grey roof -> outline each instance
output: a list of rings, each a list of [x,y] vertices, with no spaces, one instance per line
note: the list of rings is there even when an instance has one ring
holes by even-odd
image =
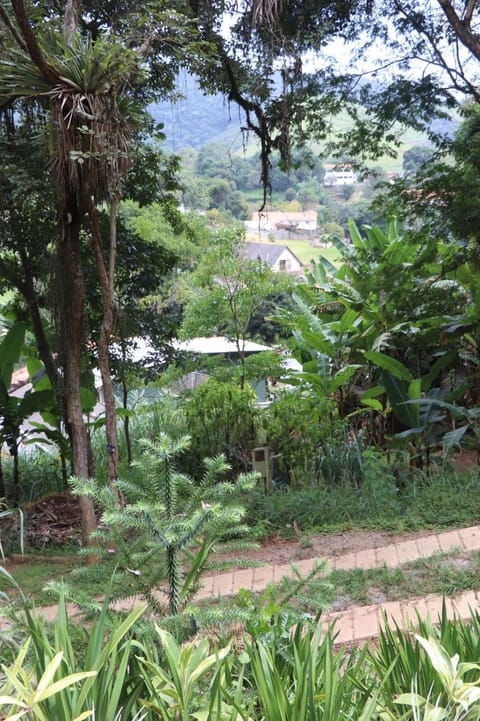
[[[251,260],[261,260],[266,262],[270,265],[274,264],[285,250],[287,250],[293,255],[292,251],[287,246],[278,244],[268,243],[247,242],[244,247],[244,256]]]

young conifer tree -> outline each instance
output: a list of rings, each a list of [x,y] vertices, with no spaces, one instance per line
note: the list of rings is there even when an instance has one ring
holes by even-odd
[[[258,474],[242,474],[233,482],[222,481],[221,476],[230,469],[223,456],[204,460],[205,470],[199,482],[176,470],[175,458],[189,448],[188,436],[174,440],[163,432],[153,441],[144,439],[142,457],[134,463],[133,473],[128,480],[119,480],[113,489],[92,480],[74,479],[74,492],[91,498],[102,510],[100,529],[96,534],[98,547],[84,549],[84,553],[93,553],[101,559],[94,569],[86,567],[79,570],[83,574],[104,572],[106,578],[114,575],[113,600],[142,597],[156,613],[178,615],[193,598],[201,587],[201,575],[210,570],[249,564],[234,557],[235,553],[255,546],[246,539],[249,530],[243,523],[245,512],[242,501],[255,485]],[[228,552],[234,560],[215,564],[214,555],[216,551]]]

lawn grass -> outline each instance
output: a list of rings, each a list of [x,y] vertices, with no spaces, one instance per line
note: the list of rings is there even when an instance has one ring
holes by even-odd
[[[26,555],[23,562],[6,563],[5,568],[13,577],[20,587],[25,597],[38,605],[49,605],[57,600],[44,590],[45,585],[50,581],[58,581],[71,575],[78,561],[72,557],[52,560],[35,556],[31,558]],[[12,587],[7,578],[0,576],[0,591],[6,594],[9,599],[19,599],[19,592]]]
[[[81,564],[79,557],[71,555],[65,557],[57,556],[50,558],[34,554],[30,556],[26,554],[23,561],[16,560],[5,564],[5,569],[15,580],[27,600],[39,606],[47,606],[57,603],[58,597],[47,588],[47,584],[73,581],[75,569]],[[105,590],[105,579],[88,577],[81,585],[82,594],[87,594],[91,599],[102,596]],[[11,600],[19,599],[21,593],[13,587],[6,577],[0,575],[0,594],[4,593]]]
[[[318,248],[312,246],[307,240],[297,240],[291,239],[281,243],[288,246],[304,265],[308,265],[313,259],[317,262],[323,257],[330,261],[331,263],[336,264],[340,262],[340,255],[337,249],[333,247]]]

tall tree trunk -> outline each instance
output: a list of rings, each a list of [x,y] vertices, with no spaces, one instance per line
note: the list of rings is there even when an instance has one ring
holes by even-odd
[[[43,364],[53,390],[64,425],[66,428],[68,419],[63,379],[59,373],[46,336],[42,320],[34,283],[34,278],[28,253],[24,247],[19,247],[19,253],[23,274],[16,279],[16,286],[20,289],[28,309],[39,357]]]
[[[72,471],[75,476],[81,478],[89,478],[89,444],[87,430],[81,404],[81,361],[83,352],[85,291],[80,251],[80,232],[82,224],[81,214],[77,208],[76,214],[67,214],[63,227],[63,236],[60,242],[57,271],[60,276],[58,282],[62,292],[58,301],[59,305],[60,337],[64,375],[68,430],[72,445]],[[93,546],[92,534],[97,528],[93,503],[90,498],[80,497],[80,503],[83,546]]]
[[[67,0],[65,7],[65,10],[63,24],[63,29],[66,41],[70,44],[72,44],[73,38],[78,25],[80,10],[80,0]]]
[[[123,423],[125,439],[127,458],[128,465],[131,466],[133,461],[132,448],[130,429],[129,417],[128,412],[124,415]],[[128,389],[127,385],[123,371],[122,372],[122,377],[121,381],[122,385],[122,404],[125,411],[128,411]],[[125,363],[125,358],[123,360]]]
[[[110,241],[108,270],[105,261],[102,238],[95,209],[92,202],[89,212],[93,247],[95,255],[97,272],[102,290],[103,310],[103,316],[98,345],[98,357],[105,405],[106,431],[106,440],[108,456],[108,479],[111,486],[118,478],[118,440],[116,410],[113,384],[111,376],[109,354],[109,346],[114,329],[117,313],[114,290],[117,243],[117,228],[116,224],[119,201],[119,196],[114,196],[111,202],[110,213]]]

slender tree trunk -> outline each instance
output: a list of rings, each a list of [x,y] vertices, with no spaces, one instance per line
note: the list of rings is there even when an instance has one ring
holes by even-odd
[[[126,414],[123,421],[125,440],[127,457],[127,461],[129,466],[131,465],[133,460],[131,439],[130,432],[129,416]],[[125,411],[128,411],[128,388],[124,376],[122,376],[122,404]]]
[[[117,233],[116,223],[119,201],[119,197],[115,196],[111,201],[110,218],[110,234],[109,265],[107,270],[104,256],[102,239],[95,208],[91,205],[90,212],[90,218],[93,248],[95,253],[97,272],[102,290],[103,308],[103,316],[98,345],[98,358],[105,404],[106,432],[106,444],[108,456],[108,479],[111,486],[118,478],[118,440],[116,410],[113,384],[111,376],[109,353],[109,345],[115,325],[117,312],[114,291],[114,282],[116,261]]]
[[[5,480],[3,466],[1,451],[1,440],[0,442],[0,499],[5,499],[6,495]]]
[[[52,386],[56,392],[59,388],[58,371],[53,358],[49,344],[46,338],[34,285],[34,276],[32,271],[29,257],[24,247],[19,247],[19,253],[23,272],[22,277],[17,278],[16,284],[20,289],[27,305],[37,348],[39,356],[45,367],[46,372]]]
[[[9,451],[13,461],[13,465],[12,484],[9,501],[14,508],[19,508],[20,492],[20,480],[19,467],[18,448],[19,442],[18,435],[14,436],[9,442]]]
[[[67,461],[63,452],[60,453],[61,470],[62,484],[62,488],[66,490],[68,486]]]
[[[68,418],[65,394],[65,390],[63,380],[58,370],[51,351],[50,345],[46,337],[38,303],[37,295],[34,284],[34,277],[31,267],[30,260],[25,248],[20,248],[19,253],[21,261],[23,273],[22,278],[17,278],[16,286],[21,290],[24,299],[27,305],[37,348],[39,357],[43,364],[47,375],[51,384],[58,406],[59,412],[65,428],[68,428]]]

